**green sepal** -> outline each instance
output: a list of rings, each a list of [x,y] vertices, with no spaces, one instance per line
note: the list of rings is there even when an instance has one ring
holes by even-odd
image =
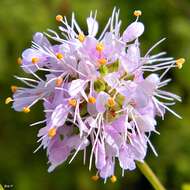
[[[105,82],[103,80],[99,79],[98,78],[95,82],[94,80],[94,90],[97,92],[105,91],[106,87]]]
[[[135,76],[136,75],[132,75],[130,73],[126,78],[126,80],[132,80],[130,81],[134,80]]]
[[[108,71],[109,73],[116,72],[118,71],[120,63],[119,60],[115,61],[114,63],[107,65],[108,69]]]
[[[63,141],[64,137],[64,135],[62,134],[59,135],[60,141]]]
[[[86,104],[82,104],[80,108],[80,113],[81,117],[85,116],[88,112],[87,111],[87,104],[85,103]]]
[[[123,95],[119,94],[116,96],[116,100],[119,105],[122,106],[124,102],[125,98]]]
[[[119,79],[122,80],[132,80],[130,81],[134,80],[135,76],[136,75],[130,74],[126,72],[127,73],[123,73],[125,74]]]
[[[100,71],[101,76],[103,76],[107,75],[109,71],[107,66],[105,65],[101,65],[99,68],[99,73]]]

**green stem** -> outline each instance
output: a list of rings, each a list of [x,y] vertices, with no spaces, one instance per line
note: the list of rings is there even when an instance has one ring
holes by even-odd
[[[159,180],[151,169],[146,162],[142,163],[143,162],[136,162],[138,167],[143,174],[148,180],[151,183],[155,190],[166,190]]]

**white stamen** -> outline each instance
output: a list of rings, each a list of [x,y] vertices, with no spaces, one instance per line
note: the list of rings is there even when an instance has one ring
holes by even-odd
[[[158,157],[158,155],[154,147],[149,139],[150,138],[147,138],[146,134],[145,137],[150,146],[152,150],[156,157],[157,155]]]
[[[30,124],[30,126],[35,126],[46,122],[47,120],[46,119],[41,121],[40,121]]]
[[[155,99],[155,100],[158,104],[166,109],[174,115],[180,119],[182,119],[181,116],[180,116],[168,107],[164,105],[164,104],[159,101]]]
[[[147,57],[153,49],[162,43],[166,38],[164,38],[162,39],[152,46],[145,55],[145,57]]]

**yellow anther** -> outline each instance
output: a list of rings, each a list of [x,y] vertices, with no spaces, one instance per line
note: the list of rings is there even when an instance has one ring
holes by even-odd
[[[142,15],[142,12],[139,10],[135,10],[133,14],[134,14],[134,16],[138,17]]]
[[[20,57],[18,58],[17,59],[17,64],[20,65],[22,64],[22,58]]]
[[[69,105],[73,107],[75,107],[77,103],[77,100],[73,98],[74,99],[70,99],[68,102]]]
[[[117,178],[114,174],[110,179],[112,183],[115,183],[117,180]]]
[[[52,138],[56,135],[56,128],[54,127],[52,128],[48,131],[48,135],[51,139]]]
[[[62,58],[63,60],[63,56],[64,57],[62,53],[57,53],[56,55],[57,59],[61,60]]]
[[[8,104],[14,100],[10,97],[7,97],[5,101],[5,104]]]
[[[96,48],[96,50],[100,52],[104,50],[104,44],[102,43],[97,43]]]
[[[180,70],[185,62],[185,59],[184,58],[180,58],[176,60],[176,65]]]
[[[12,93],[15,93],[16,92],[18,87],[14,85],[11,85],[11,89]]]
[[[39,58],[35,57],[32,58],[32,63],[35,64],[39,61]]]
[[[78,38],[78,39],[80,42],[84,42],[85,38],[85,35],[83,33],[79,33]]]
[[[56,17],[56,21],[61,22],[63,20],[63,16],[61,15],[57,15]]]
[[[88,102],[92,104],[95,104],[96,102],[96,98],[92,96],[91,95],[88,99]]]
[[[63,82],[63,78],[62,77],[58,77],[56,80],[56,86],[59,87],[61,86]]]
[[[102,58],[98,60],[99,64],[101,65],[105,65],[107,62],[108,61],[104,58]]]
[[[23,110],[24,113],[29,113],[30,112],[30,108],[28,107],[24,107]]]
[[[98,175],[95,175],[90,178],[94,181],[98,181],[99,177]]]
[[[113,98],[109,98],[107,104],[109,105],[107,106],[114,107],[115,106],[115,102]]]

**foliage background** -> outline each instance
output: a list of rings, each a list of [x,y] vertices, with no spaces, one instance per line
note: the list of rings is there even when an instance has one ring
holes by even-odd
[[[22,71],[16,64],[16,59],[21,53],[23,49],[29,47],[32,36],[36,31],[44,31],[48,28],[58,29],[55,20],[55,15],[60,13],[69,17],[74,10],[80,24],[85,27],[85,19],[88,15],[90,10],[98,9],[98,19],[103,27],[115,4],[121,10],[122,28],[124,30],[127,24],[134,20],[132,14],[135,9],[140,9],[144,12],[141,21],[145,22],[146,31],[141,38],[142,46],[142,54],[144,54],[151,45],[163,37],[167,37],[167,39],[155,52],[163,50],[176,57],[182,56],[186,58],[187,62],[182,70],[174,70],[169,73],[174,80],[170,85],[170,90],[177,93],[183,97],[183,103],[178,103],[174,108],[183,118],[183,120],[178,120],[170,114],[166,114],[166,121],[159,121],[159,126],[160,136],[156,135],[152,135],[152,141],[156,146],[159,156],[157,159],[151,151],[147,156],[146,160],[169,190],[177,190],[181,189],[182,184],[190,182],[190,150],[189,146],[190,132],[190,75],[190,1],[188,0],[76,0],[0,0],[0,106],[1,110],[0,121],[0,184],[13,184],[12,189],[23,190],[61,190],[66,189],[87,190],[106,189],[104,190],[120,189],[131,190],[136,189],[147,190],[152,188],[138,170],[131,172],[127,172],[124,178],[120,178],[120,170],[118,170],[118,181],[115,185],[109,182],[104,186],[102,181],[95,183],[90,180],[90,176],[94,174],[94,171],[89,172],[86,166],[82,166],[82,159],[79,155],[71,165],[65,164],[57,169],[54,173],[48,174],[46,165],[47,159],[45,153],[41,150],[35,154],[31,153],[38,146],[36,135],[39,128],[28,127],[29,124],[43,118],[40,105],[33,107],[31,114],[16,113],[8,106],[3,105],[6,97],[11,95],[10,89],[10,85],[15,84],[20,85],[12,75],[23,75]],[[183,189],[188,188],[186,184]]]

